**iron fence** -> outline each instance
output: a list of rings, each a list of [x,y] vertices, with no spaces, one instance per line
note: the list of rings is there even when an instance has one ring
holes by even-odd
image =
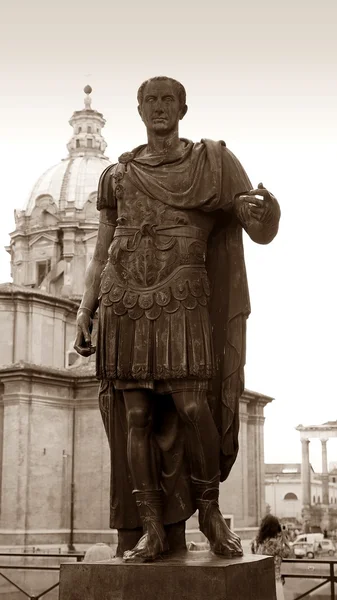
[[[31,565],[26,565],[0,564],[0,576],[10,584],[14,588],[22,593],[29,600],[39,600],[53,590],[59,586],[59,580],[55,583],[43,591],[37,594],[31,595],[31,593],[23,589],[18,583],[14,581],[7,575],[2,572],[3,570],[40,571],[60,571],[60,564],[53,566]],[[32,557],[40,559],[41,558],[56,558],[61,559],[68,558],[76,559],[76,562],[81,562],[84,557],[84,553],[4,553],[0,553],[0,557],[22,557],[26,558]]]
[[[286,563],[292,563],[298,565],[308,563],[312,565],[324,565],[328,566],[328,573],[320,573],[318,574],[310,573],[310,575],[302,573],[288,573],[282,572],[283,578],[297,578],[315,580],[321,580],[320,582],[310,589],[293,599],[296,600],[300,600],[308,596],[313,592],[321,588],[327,584],[330,584],[330,600],[336,600],[335,589],[335,585],[336,577],[334,567],[337,561],[333,558],[329,559],[309,559],[305,558],[301,559],[291,558],[283,560],[282,564],[283,568]]]
[[[309,564],[314,568],[315,565],[324,565],[328,567],[328,573],[293,573],[281,572],[284,578],[319,580],[319,582],[305,592],[296,597],[294,600],[301,600],[313,592],[328,584],[330,585],[330,600],[336,600],[335,587],[336,578],[335,569],[336,559],[303,559],[299,560],[294,558],[283,560],[283,571],[286,564],[295,564],[298,566],[302,564]],[[60,564],[52,566],[0,564],[0,576],[20,592],[29,600],[39,600],[53,590],[59,586],[59,580],[40,593],[33,595],[22,588],[19,584],[15,582],[7,575],[2,572],[3,570],[40,571],[60,572]],[[57,558],[58,560],[67,559],[75,559],[77,563],[83,561],[84,553],[0,553],[0,557],[10,557],[27,558],[32,557],[40,559]]]

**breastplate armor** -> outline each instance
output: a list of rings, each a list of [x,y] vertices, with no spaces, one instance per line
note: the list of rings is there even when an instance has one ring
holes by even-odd
[[[179,210],[161,202],[148,197],[137,189],[129,179],[126,172],[119,180],[115,190],[118,218],[113,240],[110,249],[108,261],[102,275],[100,293],[101,300],[106,307],[112,305],[115,315],[122,315],[127,312],[132,319],[138,319],[145,313],[149,319],[156,319],[162,311],[175,312],[182,303],[185,308],[192,310],[199,304],[206,306],[210,291],[205,266],[208,236],[213,224],[213,216],[194,210]]]

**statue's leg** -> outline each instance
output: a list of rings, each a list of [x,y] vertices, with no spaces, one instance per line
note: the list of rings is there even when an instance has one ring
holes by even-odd
[[[186,390],[172,393],[176,407],[185,425],[186,443],[191,472],[191,482],[199,514],[199,521],[200,529],[208,539],[213,552],[227,557],[242,556],[243,553],[240,538],[229,529],[219,509],[219,468],[220,446],[219,434],[208,404],[206,391],[197,389],[193,390]]]
[[[151,442],[151,415],[152,411],[151,398],[145,390],[124,390],[123,394],[125,403],[128,429],[128,444],[127,448],[128,462],[133,484],[133,492],[136,498],[136,502],[143,525],[144,534],[133,549],[125,552],[123,558],[127,561],[149,561],[154,560],[168,549],[167,541],[163,523],[163,493],[159,485],[159,476]]]
[[[127,452],[128,463],[132,479],[133,488],[137,490],[150,490],[159,489],[159,475],[155,460],[151,442],[152,430],[151,422],[152,412],[152,399],[149,393],[144,390],[136,389],[134,390],[124,390],[123,394],[125,405],[128,431]]]
[[[169,547],[171,553],[187,551],[185,533],[185,521],[179,521],[181,522],[165,525],[165,530]],[[132,549],[136,546],[143,534],[143,528],[137,528],[135,529],[118,529],[118,545],[116,551],[116,557],[123,557],[125,552]]]

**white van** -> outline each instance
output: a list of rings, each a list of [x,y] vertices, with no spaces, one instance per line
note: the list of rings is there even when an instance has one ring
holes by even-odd
[[[302,534],[299,534],[296,539],[294,543],[303,542],[312,543],[321,541],[325,538],[324,537],[322,533],[306,533]]]

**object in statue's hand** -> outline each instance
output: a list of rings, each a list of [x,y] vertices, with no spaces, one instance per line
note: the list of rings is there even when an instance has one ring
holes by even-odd
[[[255,221],[262,222],[266,224],[271,221],[279,211],[279,206],[275,197],[264,187],[262,183],[259,183],[257,188],[237,197],[235,203],[237,215],[241,221],[247,224],[251,224]]]
[[[93,346],[91,342],[91,335],[93,327],[93,321],[88,313],[80,310],[77,319],[77,333],[76,338],[74,344],[74,349],[81,355],[85,357],[90,356],[96,352],[96,346]]]
[[[86,342],[83,333],[80,340],[79,341],[77,336],[76,338],[74,348],[78,353],[85,357],[86,357],[90,356],[96,352],[96,346],[92,346],[91,341],[90,342]]]

